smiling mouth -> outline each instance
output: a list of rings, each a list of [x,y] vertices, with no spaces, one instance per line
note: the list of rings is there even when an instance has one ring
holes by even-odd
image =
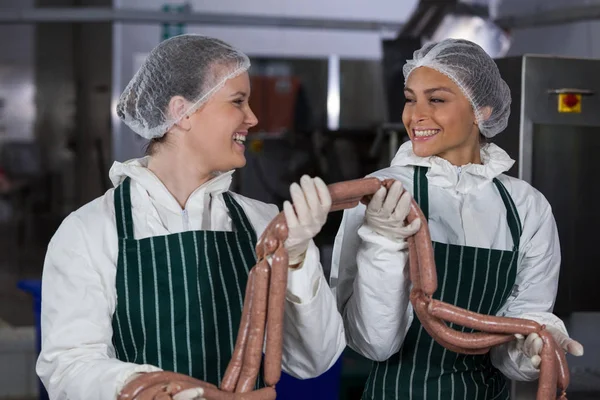
[[[438,129],[417,130],[416,130],[413,129],[413,133],[415,138],[425,138],[433,136],[440,132],[440,130]]]
[[[234,143],[235,142],[239,144],[243,146],[246,141],[246,134],[236,133],[233,136]]]

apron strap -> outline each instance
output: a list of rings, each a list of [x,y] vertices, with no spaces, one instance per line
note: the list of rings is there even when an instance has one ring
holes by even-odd
[[[114,191],[114,196],[115,214],[117,230],[119,239],[134,239],[132,212],[131,210],[130,187],[130,177],[127,177]]]
[[[513,242],[513,246],[515,250],[518,248],[522,231],[522,224],[515,204],[505,186],[495,177],[493,181],[497,188],[500,194],[507,211],[507,219]],[[419,166],[414,167],[413,183],[414,199],[420,207],[426,219],[428,219],[428,181],[426,176],[428,169],[427,167]]]
[[[232,195],[228,192],[224,192],[223,197],[231,218],[234,230],[239,233],[245,233],[249,235],[253,244],[257,243],[256,233],[249,220],[242,208],[234,199]]]
[[[429,203],[428,200],[428,182],[426,174],[429,168],[421,166],[414,166],[413,187],[413,196],[416,202],[421,209],[426,219],[428,220]]]
[[[493,181],[499,191],[507,211],[507,220],[512,237],[514,249],[518,249],[522,232],[522,224],[515,204],[512,198],[504,185],[496,178],[494,178]]]

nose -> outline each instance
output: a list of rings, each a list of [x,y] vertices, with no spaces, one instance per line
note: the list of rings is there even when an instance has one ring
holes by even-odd
[[[413,104],[411,116],[411,121],[413,124],[416,123],[421,122],[427,119],[429,114],[429,111],[426,103],[422,102],[416,102]]]
[[[245,114],[245,118],[244,123],[250,128],[255,126],[258,124],[258,120],[256,116],[253,112],[249,105],[248,106]]]

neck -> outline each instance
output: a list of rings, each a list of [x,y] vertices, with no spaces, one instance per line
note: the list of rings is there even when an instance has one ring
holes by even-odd
[[[461,166],[469,164],[482,164],[481,159],[481,147],[478,138],[471,143],[466,143],[459,147],[450,149],[437,155],[440,157],[448,161],[455,166]]]
[[[192,193],[203,184],[210,180],[213,176],[211,172],[200,169],[186,157],[179,154],[172,154],[173,150],[164,145],[156,154],[151,156],[149,160],[148,167],[159,179],[163,183],[167,189],[175,198],[181,207],[185,210],[185,204]]]

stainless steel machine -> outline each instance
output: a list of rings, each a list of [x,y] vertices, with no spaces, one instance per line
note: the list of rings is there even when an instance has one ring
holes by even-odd
[[[568,358],[572,375],[572,382],[569,399],[600,398],[600,267],[597,252],[600,248],[600,207],[598,203],[600,190],[600,60],[565,58],[549,56],[526,55],[496,60],[500,72],[511,88],[512,98],[511,116],[507,130],[492,140],[503,148],[517,161],[508,174],[525,180],[544,194],[552,206],[560,237],[562,261],[558,295],[554,312],[564,320],[571,335],[584,344],[586,354],[580,358]],[[529,399],[535,391],[535,385],[515,384],[512,399]]]

